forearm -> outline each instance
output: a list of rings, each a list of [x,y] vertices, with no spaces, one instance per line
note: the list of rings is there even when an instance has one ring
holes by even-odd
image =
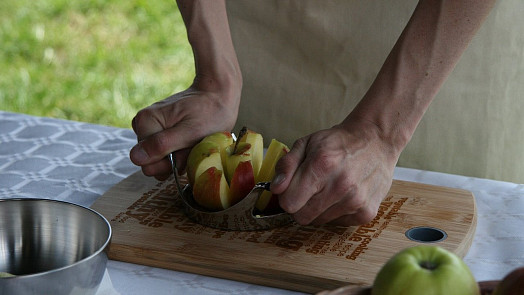
[[[423,115],[441,86],[456,64],[462,54],[492,8],[494,0],[481,1],[477,0],[445,1],[431,0],[421,0],[416,8],[412,16],[370,88],[361,101],[344,122],[347,123],[355,118],[362,119],[377,125],[381,135],[399,153],[409,141]]]
[[[223,88],[233,88],[238,91],[242,85],[242,79],[240,70],[233,44],[230,32],[226,9],[226,5],[224,0],[176,0],[187,30],[188,40],[192,47],[195,60],[196,79],[194,83],[210,91],[217,90],[223,90]]]

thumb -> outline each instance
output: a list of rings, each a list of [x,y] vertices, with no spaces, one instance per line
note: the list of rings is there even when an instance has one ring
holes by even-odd
[[[270,189],[273,194],[280,194],[284,192],[288,187],[292,179],[300,164],[305,157],[305,151],[306,145],[304,140],[298,139],[294,144],[291,150],[279,160],[275,167],[275,176],[271,183]]]

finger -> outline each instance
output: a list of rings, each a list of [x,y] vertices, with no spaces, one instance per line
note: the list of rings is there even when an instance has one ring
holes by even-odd
[[[149,176],[153,176],[160,180],[164,180],[170,175],[174,173],[172,165],[170,160],[166,157],[160,161],[150,164],[142,166],[142,171],[144,175]],[[179,151],[175,152],[176,165],[178,172],[179,176],[185,174],[185,168],[187,156],[191,150],[188,147],[187,149],[183,149]]]
[[[154,178],[160,181],[164,181],[168,179],[171,175],[172,174],[165,174],[161,175],[155,175]]]
[[[353,226],[366,224],[372,221],[376,215],[377,212],[366,208],[363,208],[357,212],[353,214],[344,215],[330,221],[329,224],[339,226]],[[315,220],[314,224],[317,224]],[[320,224],[326,224],[325,222]]]
[[[131,149],[130,154],[131,161],[136,165],[143,166],[155,163],[160,161],[172,152],[187,148],[192,146],[196,140],[192,134],[191,129],[184,126],[177,126],[167,129],[149,136],[141,141]],[[184,159],[188,156],[186,155]]]
[[[278,195],[284,192],[288,186],[295,172],[306,155],[306,143],[304,139],[298,139],[293,145],[291,150],[278,161],[275,170],[275,176],[271,183],[271,192]]]
[[[186,148],[179,150],[175,153],[177,169],[178,169],[179,175],[183,175],[185,172],[187,161],[188,156],[191,150],[191,148]]]
[[[172,167],[170,162],[167,158],[152,164],[142,166],[142,171],[144,175],[158,177],[156,176],[162,177],[166,175],[170,175],[174,172],[172,172]]]
[[[353,201],[354,202],[343,200],[335,204],[316,218],[312,223],[316,225],[325,224],[343,225],[345,226],[366,224],[373,220],[377,213],[382,199],[385,195],[380,194],[380,192],[374,192],[370,195],[364,194],[362,196],[362,201]],[[362,205],[357,205],[361,202]]]
[[[295,143],[291,151],[278,162],[276,167],[277,175],[271,185],[271,191],[275,194],[279,195],[279,204],[287,213],[294,213],[298,211],[316,191],[310,191],[315,185],[303,185],[310,181],[308,173],[305,173],[305,179],[303,175],[304,173],[304,162],[306,159],[306,141],[301,139]]]
[[[363,208],[368,205],[367,193],[365,187],[358,187],[355,185],[345,186],[342,179],[341,181],[336,181],[330,186],[326,188],[321,192],[311,198],[305,206],[300,211],[295,214],[297,219],[302,220],[303,223],[308,222],[315,224],[324,224],[342,216],[356,213]]]
[[[142,140],[153,134],[157,133],[163,130],[165,125],[158,119],[156,113],[151,106],[146,108],[139,111],[132,120],[132,126],[133,130],[137,136],[138,141]]]

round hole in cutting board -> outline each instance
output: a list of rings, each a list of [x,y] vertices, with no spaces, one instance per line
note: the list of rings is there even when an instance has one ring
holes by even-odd
[[[424,243],[431,243],[443,241],[447,238],[447,233],[442,230],[437,228],[429,227],[415,227],[407,230],[405,234],[407,238],[413,241]]]

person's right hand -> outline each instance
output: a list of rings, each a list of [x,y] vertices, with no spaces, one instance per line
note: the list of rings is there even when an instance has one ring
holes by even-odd
[[[188,89],[184,91],[171,96],[139,111],[132,121],[132,127],[137,136],[138,142],[130,151],[130,158],[133,163],[141,167],[144,174],[148,176],[153,176],[160,180],[165,180],[172,172],[170,163],[165,156],[175,152],[179,172],[184,170],[188,154],[193,145],[207,135],[215,132],[232,130],[238,115],[238,107],[240,99],[240,87],[219,87],[215,84],[209,84],[212,80],[201,80]]]

